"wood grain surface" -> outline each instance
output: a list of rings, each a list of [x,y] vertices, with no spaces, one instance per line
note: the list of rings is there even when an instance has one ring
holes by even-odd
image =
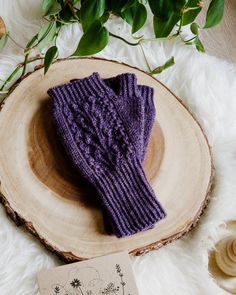
[[[1,200],[5,207],[7,212],[18,225],[22,224],[52,251],[69,261],[89,258],[122,250],[127,250],[132,254],[142,254],[159,247],[178,238],[195,226],[208,202],[213,175],[213,165],[209,145],[200,125],[180,100],[161,83],[147,74],[135,68],[112,61],[92,58],[62,60],[54,63],[49,72],[44,76],[43,69],[38,69],[26,77],[16,86],[5,100],[0,113],[0,164]],[[158,223],[153,229],[122,239],[107,234],[104,228],[100,205],[95,190],[79,176],[78,172],[72,168],[57,138],[50,114],[50,99],[47,94],[47,89],[58,84],[66,82],[73,78],[80,78],[90,75],[93,71],[98,71],[102,77],[111,77],[123,72],[132,72],[137,75],[138,83],[152,86],[155,91],[156,118],[145,160],[145,172],[158,198],[167,212],[167,218]]]

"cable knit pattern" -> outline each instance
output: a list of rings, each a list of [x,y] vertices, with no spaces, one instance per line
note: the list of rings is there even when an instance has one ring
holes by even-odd
[[[145,85],[137,85],[137,83],[135,75],[131,73],[124,73],[114,77],[103,79],[104,84],[112,89],[116,95],[116,103],[119,110],[122,116],[128,123],[128,131],[133,138],[136,151],[136,153],[140,158],[143,162],[151,131],[154,123],[155,115],[155,108],[153,98],[153,88]],[[78,79],[74,79],[70,81],[73,82],[78,81]],[[135,135],[132,133],[136,132]]]
[[[138,148],[136,154],[139,155],[142,162],[144,159],[152,127],[154,122],[155,116],[155,108],[153,98],[154,93],[153,88],[145,85],[137,85],[135,75],[130,73],[124,73],[114,77],[103,79],[104,83],[114,91],[118,98],[115,103],[122,105],[119,108],[122,113],[123,111],[123,116],[127,121],[130,127],[128,130],[132,135],[134,127],[132,125],[134,121],[137,121],[137,135],[135,139],[134,146]],[[122,95],[125,91],[126,84],[122,82],[128,79],[132,79],[134,81],[133,83],[134,91],[129,91],[130,97],[127,92],[127,100],[122,98]],[[107,233],[114,234],[110,223],[110,219],[105,210],[103,210],[104,223]],[[138,113],[132,108],[132,104],[137,102],[135,101],[140,98],[136,98],[138,92],[141,96],[141,106]],[[74,82],[80,79],[74,79],[69,82]],[[133,115],[137,113],[137,115]]]
[[[66,150],[75,165],[82,173],[96,188],[99,193],[105,209],[110,219],[113,232],[119,237],[127,236],[147,229],[151,227],[158,221],[165,217],[165,212],[156,198],[154,193],[145,176],[140,158],[136,156],[135,141],[135,133],[128,132],[129,127],[125,119],[121,113],[122,109],[116,103],[121,97],[116,95],[112,89],[103,83],[97,72],[89,77],[75,82],[62,85],[52,88],[48,92],[53,98],[53,115],[55,120],[56,126]],[[135,79],[131,79],[131,84],[129,78],[124,82],[125,88],[122,99],[126,100],[128,93],[131,95]],[[131,108],[136,112],[136,105]],[[136,118],[133,113],[132,117]]]
[[[81,98],[79,101],[77,98],[77,103],[70,101],[65,104],[63,110],[64,117],[68,120],[68,124],[73,136],[73,138],[81,152],[88,162],[92,170],[93,168],[98,173],[99,173],[108,169],[113,169],[122,164],[123,160],[130,158],[133,153],[134,155],[134,150],[133,146],[129,144],[130,140],[116,111],[114,105],[107,95],[101,96],[97,95],[97,97],[90,96]],[[76,88],[76,83],[71,88],[72,91],[70,92],[72,99],[74,96],[74,92]]]

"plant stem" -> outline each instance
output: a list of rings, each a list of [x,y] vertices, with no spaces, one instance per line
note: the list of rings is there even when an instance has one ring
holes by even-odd
[[[23,70],[21,76],[24,76],[26,71],[27,63],[29,55],[29,52],[25,54],[25,58],[23,64]]]
[[[25,75],[26,71],[27,64],[28,64],[35,61],[43,59],[44,58],[40,57],[33,58],[29,60],[28,58],[29,54],[26,54],[25,59],[23,63],[23,70],[21,76],[21,77]]]
[[[44,57],[38,57],[40,56],[33,58],[32,58],[27,61],[27,65],[28,64],[35,61],[40,60],[44,59],[42,58]]]
[[[148,68],[149,72],[151,72],[152,71],[147,59],[143,48],[141,43],[139,44],[141,49],[141,50],[144,57],[144,59]]]
[[[48,22],[50,22],[50,20],[44,16],[43,15],[43,19],[47,21]]]
[[[9,81],[10,83],[10,81],[14,76],[20,69],[22,66],[23,65],[18,64],[12,72],[7,78],[3,84],[0,89],[0,91],[3,91],[5,86]]]
[[[69,1],[68,5],[71,12],[75,19],[80,22],[80,19],[77,15],[74,9],[74,7]]]
[[[176,37],[177,35],[175,34],[167,37],[159,38],[153,38],[141,39],[137,42],[136,43],[132,43],[128,41],[120,36],[114,34],[110,32],[109,31],[109,35],[116,38],[121,40],[125,42],[127,44],[132,46],[136,46],[141,44],[142,43],[155,41],[170,40]]]
[[[137,37],[132,34],[132,38],[136,40],[142,39],[144,36],[145,35],[137,36]]]
[[[55,37],[54,44],[56,46],[57,39],[61,29],[61,28],[60,26],[56,33],[54,37]]]
[[[33,47],[28,49],[29,51],[34,48],[38,46],[41,41],[48,35],[52,28],[54,24],[54,22],[51,22],[46,31],[44,34]]]
[[[13,78],[24,64],[24,61],[23,63],[19,63],[7,78],[4,82],[0,89],[0,91],[3,91],[5,87]],[[43,59],[42,57],[34,57],[36,58],[32,58],[27,60],[27,64],[28,64],[35,61]],[[24,76],[23,75],[23,71],[21,75],[20,77]]]
[[[8,37],[14,44],[23,49],[26,49],[24,47],[17,42],[11,37],[9,33],[7,33]]]
[[[195,36],[190,39],[186,40],[182,39],[183,42],[187,43],[192,41],[197,37]]]
[[[194,10],[202,8],[199,6],[195,6],[197,7],[189,7],[185,9],[184,10],[183,12],[185,13],[191,10]]]
[[[33,47],[29,48],[27,48],[27,52],[25,49],[25,56],[23,64],[23,70],[21,76],[24,76],[25,75],[28,62],[28,58],[31,50],[36,47],[37,47],[40,42],[48,35],[52,28],[54,24],[54,22],[51,22],[48,27],[45,33],[38,41]]]
[[[128,41],[120,36],[114,34],[110,32],[109,31],[109,35],[113,37],[121,40],[127,44],[132,46],[136,46],[139,45],[139,42],[135,43],[132,43]]]
[[[64,25],[67,25],[80,22],[80,21],[77,20],[79,19],[72,19],[68,21],[64,21],[60,19],[57,19],[57,21],[55,21]]]
[[[151,38],[141,39],[140,38],[139,43],[141,43],[156,41],[162,41],[174,39],[177,35],[175,34],[172,35],[167,37],[155,38]]]
[[[177,31],[176,35],[179,35],[181,32],[183,21],[183,14],[182,12],[181,17],[179,27]]]

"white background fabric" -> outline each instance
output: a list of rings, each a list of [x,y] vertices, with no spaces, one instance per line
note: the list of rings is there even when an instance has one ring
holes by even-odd
[[[208,251],[212,248],[220,233],[219,226],[223,224],[228,220],[236,218],[235,210],[236,206],[236,122],[235,118],[236,110],[236,69],[234,65],[205,54],[201,54],[187,46],[182,45],[180,41],[175,41],[146,43],[144,46],[146,54],[150,64],[153,68],[161,64],[173,54],[177,64],[157,77],[186,102],[190,109],[196,114],[206,133],[212,146],[216,171],[215,185],[210,204],[206,212],[201,219],[197,228],[180,240],[144,256],[132,258],[133,266],[141,295],[190,295],[213,295],[227,294],[220,289],[208,273]],[[42,269],[51,267],[62,263],[59,259],[49,252],[34,238],[23,229],[17,227],[6,216],[4,209],[0,205],[0,295],[28,295],[37,294],[36,273]],[[36,32],[42,22],[41,15],[41,1],[37,0],[0,0],[0,14],[4,19],[11,34],[19,43],[25,45],[28,39]],[[129,47],[117,39],[111,38],[109,45],[99,56],[122,61],[146,70],[145,63],[139,47]],[[81,32],[80,26],[76,24],[63,29],[57,44],[60,48],[60,57],[64,57],[73,52]],[[21,50],[9,40],[8,45],[0,57],[0,78],[4,79],[15,64],[23,59]],[[126,37],[130,36],[129,26],[117,19],[108,25],[111,31]],[[145,34],[151,35],[151,28],[150,23],[145,30]]]

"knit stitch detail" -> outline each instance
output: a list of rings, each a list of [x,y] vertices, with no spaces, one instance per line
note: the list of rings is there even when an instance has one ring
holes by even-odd
[[[112,229],[117,236],[120,237],[128,236],[151,228],[157,222],[165,218],[166,214],[156,197],[145,176],[141,163],[135,159],[131,162],[127,162],[118,169],[116,169],[98,178],[96,185],[96,187],[100,194],[103,203],[110,217],[109,219],[112,225]]]
[[[128,128],[124,116],[120,114],[122,107],[117,104],[117,100],[122,97],[115,95],[113,90],[100,85],[96,75],[92,79],[88,78],[56,87],[52,88],[48,92],[53,98],[53,114],[57,128],[67,152],[75,165],[88,180],[95,186],[99,193],[104,206],[109,215],[112,228],[117,237],[121,237],[128,236],[147,229],[166,216],[151,187],[147,180],[143,170],[140,158],[136,156],[135,141],[135,133],[127,132]],[[137,110],[142,111],[142,108],[136,109],[135,103],[131,109],[131,113],[138,114]],[[130,89],[125,88],[128,94]],[[133,126],[139,127],[139,123]],[[138,105],[140,104],[141,101],[137,101]],[[90,92],[94,92],[93,96]]]
[[[84,97],[86,96],[79,97],[76,95],[77,87],[75,83],[69,87],[65,87],[57,88],[57,93],[59,96],[60,101],[63,105],[62,110],[62,114],[68,125],[68,128],[71,132],[74,141],[78,148],[85,158],[91,169],[99,173],[104,172],[108,169],[112,169],[116,166],[119,166],[125,160],[129,159],[134,153],[134,149],[126,132],[121,120],[117,114],[115,107],[111,100],[105,93],[103,97],[101,95]],[[58,99],[54,99],[54,105],[58,105]],[[66,96],[68,100],[64,100]]]
[[[100,81],[98,73],[93,73],[92,77],[96,76],[97,83],[106,91],[111,92],[109,91],[114,91],[116,98],[116,102],[120,111],[121,116],[127,121],[128,129],[129,133],[133,134],[133,132],[137,132],[134,139],[134,144],[136,148],[136,152],[140,157],[143,162],[145,156],[149,139],[154,122],[156,113],[155,108],[153,96],[154,96],[154,88],[144,85],[137,85],[137,79],[134,73],[126,73],[120,74],[114,77],[106,78]],[[79,81],[84,79],[74,79],[70,81],[73,82]],[[136,109],[132,107],[133,103]],[[136,126],[132,125],[136,122]]]

